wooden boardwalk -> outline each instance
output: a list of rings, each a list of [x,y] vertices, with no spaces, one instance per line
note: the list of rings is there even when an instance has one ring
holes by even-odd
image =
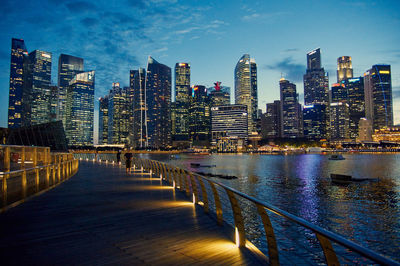
[[[208,265],[249,265],[266,264],[265,258],[253,249],[237,248],[232,239],[232,229],[227,226],[219,227],[214,219],[204,213],[201,207],[195,206],[180,192],[175,191],[169,186],[159,180],[148,175],[127,175],[123,168],[90,162],[82,162],[78,173],[73,177],[59,186],[16,207],[0,215],[0,265],[7,265],[125,265],[189,265],[193,264]]]

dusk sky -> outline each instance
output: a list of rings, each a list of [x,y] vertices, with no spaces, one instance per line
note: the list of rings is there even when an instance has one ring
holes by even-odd
[[[145,0],[117,1],[107,0],[89,1],[63,0],[19,1],[1,0],[0,69],[0,127],[7,127],[7,118],[11,41],[12,37],[24,39],[29,53],[36,49],[52,52],[53,58],[52,81],[57,84],[57,64],[60,53],[83,57],[85,70],[96,70],[95,96],[96,100],[96,125],[98,109],[97,99],[106,94],[113,82],[119,82],[124,86],[129,86],[129,70],[145,67],[149,55],[173,69],[176,62],[187,62],[191,64],[191,83],[209,86],[218,81],[234,90],[234,69],[239,57],[248,52],[256,61],[258,68],[258,85],[259,107],[265,111],[265,104],[279,98],[279,80],[281,75],[295,83],[303,105],[303,83],[302,78],[306,68],[306,53],[315,48],[321,47],[323,68],[330,73],[329,84],[336,83],[336,61],[339,56],[352,56],[355,77],[361,75],[374,64],[391,64],[395,123],[400,123],[400,1],[243,1],[235,0],[213,1]]]

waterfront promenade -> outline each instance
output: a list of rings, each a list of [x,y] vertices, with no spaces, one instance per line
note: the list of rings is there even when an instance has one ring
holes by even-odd
[[[237,248],[233,239],[233,229],[227,226],[218,226],[215,220],[204,212],[202,208],[190,202],[183,192],[178,192],[155,176],[147,174],[135,174],[127,175],[122,167],[91,162],[81,162],[78,173],[70,179],[53,189],[1,214],[0,215],[0,256],[2,265],[65,265],[78,264],[103,265],[107,264],[130,265],[158,265],[219,264],[266,264],[265,257],[253,248]]]

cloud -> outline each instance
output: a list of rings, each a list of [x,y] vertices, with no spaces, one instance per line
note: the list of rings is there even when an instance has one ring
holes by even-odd
[[[260,17],[260,14],[258,13],[252,13],[254,14],[244,16],[243,15],[242,20],[249,21]]]
[[[167,47],[164,47],[154,50],[154,53],[159,53],[167,51],[169,49]]]
[[[392,87],[392,95],[394,99],[399,99],[400,97],[400,86],[394,86],[396,87]]]
[[[282,16],[286,16],[290,13],[289,12],[279,11],[280,12],[268,13],[253,13],[249,15],[246,15],[241,18],[242,20],[247,22],[252,21],[263,21],[268,20],[272,21]]]
[[[286,49],[282,51],[284,53],[297,52],[300,50],[296,48],[288,48],[290,49]]]
[[[66,3],[66,6],[68,10],[72,13],[79,13],[92,12],[96,10],[96,6],[91,2],[79,1],[75,1],[77,2],[70,2]]]
[[[264,64],[263,69],[271,70],[275,70],[281,72],[285,78],[292,82],[301,82],[303,78],[306,68],[304,65],[295,63],[291,57],[287,57],[276,63],[272,65],[265,65]]]

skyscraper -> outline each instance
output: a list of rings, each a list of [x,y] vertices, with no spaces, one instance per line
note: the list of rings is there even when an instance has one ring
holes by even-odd
[[[108,110],[109,106],[108,95],[106,95],[106,96],[99,99],[99,127],[98,140],[98,144],[107,144],[108,142]]]
[[[262,138],[265,139],[273,139],[280,138],[281,136],[281,104],[279,100],[277,100],[273,102],[275,103],[267,103],[266,106],[266,112],[261,118],[261,126]]]
[[[256,132],[257,115],[258,105],[257,82],[257,66],[254,59],[251,59],[249,54],[244,54],[239,60],[236,66],[235,71],[235,104],[239,104],[246,105],[248,109],[248,117],[249,121],[248,126],[249,128],[248,133],[251,134]]]
[[[193,86],[193,98],[189,110],[189,128],[190,140],[193,146],[209,146],[210,142],[211,132],[211,122],[210,103],[206,87],[201,85]]]
[[[211,117],[212,141],[216,142],[218,138],[229,137],[234,137],[242,139],[247,139],[248,135],[247,129],[248,131],[247,121],[248,123],[247,114],[247,106],[243,105],[219,105],[221,106],[211,107]]]
[[[364,85],[364,80],[362,76],[357,78],[353,78],[342,81],[342,85],[343,83],[347,89],[348,96],[349,112],[350,125],[349,126],[349,136],[352,140],[356,140],[358,136],[359,128],[359,122],[361,118],[365,117],[365,108]]]
[[[147,146],[151,148],[162,149],[168,148],[171,144],[171,108],[170,110],[171,102],[171,68],[158,62],[149,56],[148,60],[145,90],[147,121]]]
[[[131,131],[130,117],[132,116],[133,110],[131,110],[131,102],[130,91],[129,87],[121,88],[119,83],[112,83],[112,89],[108,97],[108,144],[129,144],[129,134]]]
[[[229,105],[230,103],[230,89],[229,87],[221,86],[221,82],[216,81],[218,82],[214,83],[215,86],[210,88],[208,88],[209,96],[210,96],[211,106],[214,107],[224,105]]]
[[[93,134],[94,112],[94,100],[95,78],[95,71],[90,71],[77,74],[70,82],[70,84],[67,89],[66,116],[66,135],[69,142],[69,146],[93,145]]]
[[[77,74],[83,72],[84,68],[84,60],[81,58],[64,54],[60,54],[58,62],[58,77],[59,97],[57,116],[60,121],[61,119],[65,128],[66,122],[65,110],[66,106],[66,92],[70,82],[75,76]]]
[[[299,128],[300,124],[300,117],[298,105],[298,96],[296,90],[296,85],[281,77],[280,84],[280,97],[281,109],[280,113],[281,117],[281,137],[286,138],[297,138],[303,135]]]
[[[22,126],[22,120],[25,119],[23,111],[23,104],[24,82],[24,62],[25,64],[27,59],[28,53],[24,41],[25,40],[12,38],[11,45],[11,52],[10,75],[9,104],[8,111],[8,128],[17,128]]]
[[[29,124],[33,125],[38,124],[49,122],[51,117],[50,112],[51,108],[50,106],[51,90],[50,92],[51,77],[52,57],[51,53],[38,50],[29,53],[29,80],[28,84],[30,91],[30,120]]]
[[[146,100],[146,74],[145,69],[141,68],[137,70],[130,70],[130,84],[133,89],[133,146],[136,148],[144,148],[148,147],[147,136],[148,136],[147,125],[147,109],[148,111]]]
[[[352,58],[349,56],[342,56],[337,59],[337,82],[340,83],[341,81],[353,78]]]
[[[347,102],[333,102],[330,104],[331,116],[331,123],[330,127],[331,133],[331,139],[334,140],[344,140],[349,138],[349,124],[350,126],[349,119],[349,106]]]
[[[348,90],[344,82],[342,83],[336,83],[332,84],[331,91],[331,102],[335,102],[333,103],[340,102],[348,102]]]
[[[171,130],[174,132],[173,139],[174,142],[187,142],[189,145],[189,108],[192,96],[192,90],[190,86],[190,64],[186,63],[176,63],[175,68],[175,97],[174,120],[174,128]]]
[[[393,112],[392,95],[391,74],[391,70],[390,65],[373,65],[371,69],[367,71],[364,75],[365,108],[366,112],[366,118],[371,121],[372,121],[373,129],[379,129],[383,127],[389,127],[393,125]]]
[[[326,139],[328,127],[324,125],[326,125],[327,121],[330,122],[329,114],[326,112],[327,106],[324,104],[315,104],[311,105],[305,105],[303,111],[304,135],[305,138],[312,140],[317,140]]]
[[[312,124],[321,128],[316,131],[320,132],[317,134],[326,134],[321,136],[323,138],[329,138],[328,130],[330,125],[329,112],[329,79],[327,74],[321,66],[321,57],[320,48],[314,50],[307,53],[307,68],[306,73],[303,78],[304,80],[304,97],[305,105],[324,105],[326,108],[320,107],[313,110],[317,112],[315,113],[326,112],[321,116],[325,118],[325,120],[320,120],[320,116],[317,121],[312,122]],[[304,115],[308,115],[309,119],[318,117],[311,115],[310,110],[312,109],[307,109]],[[306,124],[304,124],[304,132],[312,132],[306,129]]]

